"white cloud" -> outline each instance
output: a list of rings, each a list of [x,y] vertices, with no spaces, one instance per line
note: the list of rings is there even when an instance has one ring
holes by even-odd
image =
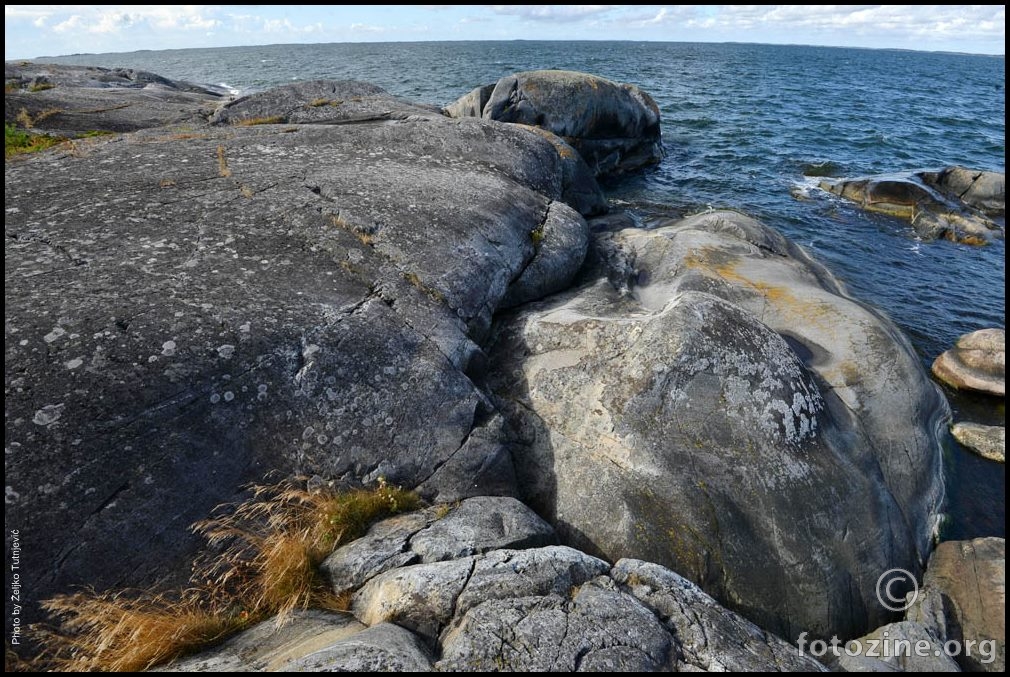
[[[496,14],[508,16],[515,16],[525,20],[558,22],[574,22],[607,13],[622,6],[618,5],[489,5],[489,9]]]
[[[362,23],[352,23],[349,27],[351,31],[357,32],[376,33],[381,33],[386,31],[386,27]]]

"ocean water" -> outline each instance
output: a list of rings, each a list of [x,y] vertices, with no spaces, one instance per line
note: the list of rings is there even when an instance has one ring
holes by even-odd
[[[920,242],[906,223],[861,211],[812,187],[816,176],[851,176],[938,168],[951,163],[1005,172],[1005,58],[886,50],[732,44],[507,41],[493,42],[284,45],[71,56],[45,60],[103,66],[142,68],[173,78],[224,85],[243,92],[303,79],[350,78],[369,81],[405,98],[444,105],[475,87],[516,71],[547,68],[580,70],[636,84],[652,94],[661,108],[666,158],[658,167],[606,187],[609,196],[649,217],[727,207],[749,212],[807,247],[845,282],[853,295],[882,309],[907,333],[926,367],[961,334],[982,327],[1005,327],[1005,243],[978,248],[944,242]],[[1005,467],[967,453],[951,438],[946,441],[949,515],[944,538],[1005,535]],[[957,419],[1004,424],[1004,402],[947,392]]]

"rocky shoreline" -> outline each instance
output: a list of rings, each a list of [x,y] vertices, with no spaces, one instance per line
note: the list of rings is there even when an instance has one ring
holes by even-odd
[[[950,409],[901,332],[883,315],[851,298],[827,270],[774,229],[736,212],[711,212],[641,230],[611,213],[596,179],[634,171],[661,159],[659,109],[645,91],[589,75],[559,71],[523,72],[470,92],[445,110],[404,101],[363,82],[314,80],[231,100],[219,91],[136,71],[7,63],[6,121],[32,132],[75,137],[47,151],[6,162],[5,278],[6,522],[33,551],[33,568],[22,577],[35,600],[85,584],[101,589],[181,580],[198,543],[188,527],[268,473],[313,475],[353,486],[380,480],[416,489],[430,504],[460,504],[442,520],[425,511],[378,525],[326,567],[332,581],[355,570],[353,617],[305,613],[275,639],[264,625],[179,669],[280,669],[816,669],[790,646],[801,634],[855,638],[894,619],[875,591],[882,571],[900,567],[920,578],[930,557],[944,495],[941,448]],[[439,555],[420,549],[419,534],[442,529]],[[379,566],[362,568],[346,551],[370,549]],[[924,623],[936,642],[954,637]],[[1002,577],[990,584],[1002,607]]]

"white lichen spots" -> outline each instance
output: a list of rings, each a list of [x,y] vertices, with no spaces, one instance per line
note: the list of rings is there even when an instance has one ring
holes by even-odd
[[[49,404],[36,411],[32,421],[37,425],[44,426],[48,426],[54,423],[60,419],[62,415],[63,403],[57,404]]]
[[[396,372],[396,368],[392,366],[387,366],[383,368],[383,373],[390,376],[395,375]]]
[[[56,326],[47,334],[42,339],[47,343],[51,343],[55,341],[66,334],[66,331],[62,327]]]
[[[304,429],[302,436],[302,440],[310,440],[315,434],[315,429],[311,426],[309,426]]]
[[[239,331],[243,333],[249,333],[251,330],[251,324],[247,322],[239,326]]]
[[[157,355],[150,355],[148,358],[148,363],[152,363],[156,362],[159,358]]]
[[[76,369],[80,367],[83,363],[83,359],[79,357],[68,361],[65,363],[65,367],[70,370]]]
[[[19,492],[15,491],[13,487],[9,485],[5,485],[5,505],[11,505],[16,503],[20,498]]]
[[[210,397],[210,401],[212,404],[216,404],[220,402],[221,398],[220,394],[216,393],[212,393]]]
[[[19,341],[19,346],[21,346],[23,347],[28,345],[29,341],[27,339],[23,339]]]
[[[162,355],[168,357],[174,356],[177,348],[176,342],[172,340],[166,340],[162,345]]]
[[[384,420],[384,424],[387,426],[391,426],[395,420],[391,417],[387,416]]]
[[[234,392],[230,391],[226,391],[223,395],[223,398],[225,402],[230,402],[234,400],[235,396]]]
[[[328,436],[324,434],[321,434],[317,436],[317,440],[318,444],[323,445],[325,445],[329,440]]]
[[[234,354],[235,350],[235,346],[230,344],[223,344],[217,348],[217,352],[219,356],[223,359],[230,359]]]

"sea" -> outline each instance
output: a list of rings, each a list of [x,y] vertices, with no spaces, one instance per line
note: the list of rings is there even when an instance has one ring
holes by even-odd
[[[224,86],[241,94],[299,80],[322,78],[365,80],[414,101],[446,105],[471,89],[517,71],[550,68],[579,70],[638,85],[652,95],[661,109],[665,159],[656,167],[604,187],[613,203],[635,210],[647,223],[662,217],[718,208],[736,208],[757,217],[803,245],[842,279],[853,296],[882,310],[906,332],[925,367],[966,332],[987,327],[1005,327],[1005,245],[1001,240],[985,247],[921,241],[906,222],[866,213],[815,188],[818,178],[898,173],[956,165],[1005,172],[1005,58],[951,53],[778,45],[584,41],[456,42],[281,45],[77,55],[38,60],[66,63],[144,69],[172,78]],[[1005,535],[1005,466],[974,456],[949,437],[945,441],[948,514],[941,535],[946,539]],[[1005,401],[947,391],[955,419],[1005,425]]]

